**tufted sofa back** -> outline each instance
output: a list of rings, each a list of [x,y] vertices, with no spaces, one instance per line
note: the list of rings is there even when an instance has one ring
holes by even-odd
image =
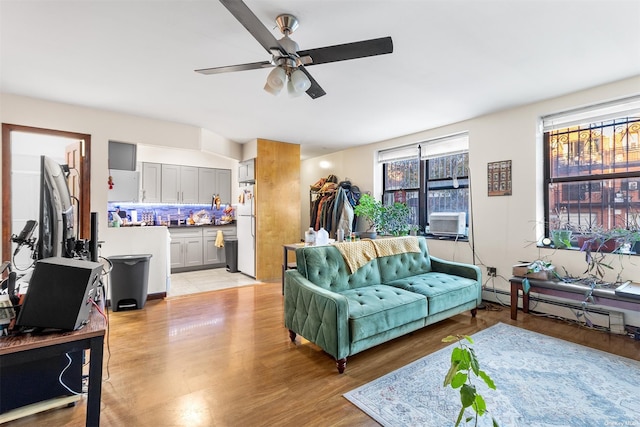
[[[420,253],[410,252],[378,258],[378,262],[381,276],[381,283],[388,283],[392,281],[424,273],[431,272],[431,264],[425,237],[419,237],[418,240],[420,248]]]
[[[320,287],[336,292],[340,292],[359,287],[384,283],[431,271],[431,266],[426,239],[419,237],[420,253],[403,253],[395,255],[375,258],[351,274],[349,269],[340,251],[333,245],[312,247],[304,247],[296,249],[296,257],[297,269],[303,277]]]
[[[336,247],[329,245],[327,246],[305,247],[296,249],[296,257],[297,269],[301,275],[318,286],[334,292],[340,292],[364,286],[381,283],[378,265],[378,259],[374,259],[363,266],[351,274],[349,269],[341,253]]]

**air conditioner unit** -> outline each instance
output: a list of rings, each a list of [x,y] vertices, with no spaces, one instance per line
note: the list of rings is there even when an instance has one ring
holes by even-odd
[[[434,235],[439,236],[464,236],[466,233],[466,212],[440,212],[438,213],[432,213],[429,218],[429,232]]]

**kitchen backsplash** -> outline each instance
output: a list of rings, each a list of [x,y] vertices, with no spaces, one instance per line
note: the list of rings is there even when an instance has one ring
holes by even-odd
[[[220,204],[219,207],[208,204],[182,204],[178,205],[162,204],[138,203],[108,203],[108,210],[109,226],[113,224],[114,215],[119,211],[119,216],[127,222],[144,222],[148,225],[175,225],[193,223],[226,223],[235,216],[235,209],[229,213],[228,205]]]

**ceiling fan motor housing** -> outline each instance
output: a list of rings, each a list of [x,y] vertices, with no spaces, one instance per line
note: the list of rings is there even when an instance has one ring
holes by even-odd
[[[290,14],[281,14],[276,17],[276,22],[282,34],[287,35],[292,34],[298,27],[299,23],[298,19],[294,16]]]

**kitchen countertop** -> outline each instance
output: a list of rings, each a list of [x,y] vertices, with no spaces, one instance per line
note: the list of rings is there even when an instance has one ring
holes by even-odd
[[[234,226],[236,225],[235,221],[230,223],[224,224],[197,224],[193,225],[181,224],[179,225],[173,224],[167,227],[171,229],[180,228],[185,228],[206,227],[215,227],[230,226]]]
[[[116,228],[144,228],[165,227],[170,229],[183,228],[211,227],[235,226],[237,222],[233,221],[234,222],[223,224],[198,224],[192,225],[182,224],[178,225],[176,224],[172,224],[168,226],[164,225],[146,225],[142,226],[141,224],[124,224],[119,227],[115,227]],[[108,227],[113,229],[114,227]]]

